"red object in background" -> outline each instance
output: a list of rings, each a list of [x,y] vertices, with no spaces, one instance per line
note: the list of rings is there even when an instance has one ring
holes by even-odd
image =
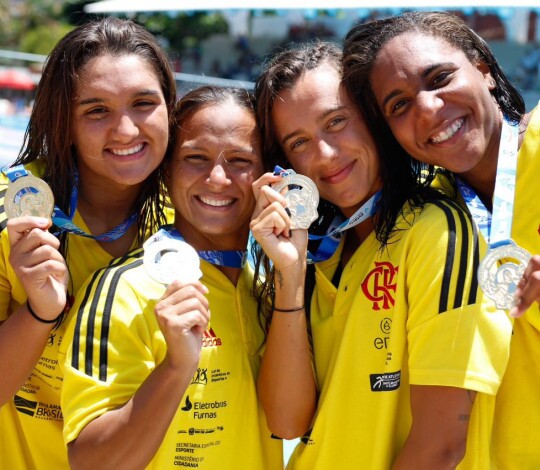
[[[36,86],[32,79],[31,75],[19,70],[15,69],[5,69],[0,71],[0,88],[7,88],[19,90],[33,90]]]

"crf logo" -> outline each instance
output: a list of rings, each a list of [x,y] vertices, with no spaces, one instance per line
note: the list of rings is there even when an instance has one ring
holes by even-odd
[[[376,262],[375,267],[365,278],[361,285],[363,293],[369,300],[373,301],[373,309],[378,310],[382,309],[386,310],[390,308],[394,305],[394,294],[396,289],[395,278],[399,268],[387,262]]]

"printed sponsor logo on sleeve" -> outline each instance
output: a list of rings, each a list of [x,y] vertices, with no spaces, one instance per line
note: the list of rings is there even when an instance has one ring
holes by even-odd
[[[397,390],[400,386],[401,374],[401,370],[396,372],[392,373],[370,374],[370,378],[371,390],[374,392],[381,392]]]

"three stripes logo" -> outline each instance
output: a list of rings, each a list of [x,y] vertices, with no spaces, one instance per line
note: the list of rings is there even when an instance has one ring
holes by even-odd
[[[205,347],[212,347],[221,346],[222,344],[222,340],[216,334],[213,329],[214,328],[208,328],[210,329],[204,331],[203,336],[203,342],[202,346]]]

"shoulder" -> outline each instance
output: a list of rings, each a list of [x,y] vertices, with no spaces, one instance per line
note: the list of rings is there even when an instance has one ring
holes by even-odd
[[[423,207],[411,210],[404,216],[408,223],[415,231],[424,230],[428,231],[426,235],[433,235],[438,232],[444,232],[449,230],[456,231],[464,231],[468,232],[475,231],[475,225],[468,211],[463,208],[459,203],[452,199],[443,196],[443,198],[426,202]]]
[[[129,252],[125,255],[119,258],[114,259],[105,267],[94,272],[87,280],[78,292],[77,297],[80,303],[85,304],[89,298],[101,297],[113,300],[119,289],[128,288],[136,284],[140,277],[140,270],[144,269],[143,264],[143,258],[144,252],[142,248],[138,248]]]

